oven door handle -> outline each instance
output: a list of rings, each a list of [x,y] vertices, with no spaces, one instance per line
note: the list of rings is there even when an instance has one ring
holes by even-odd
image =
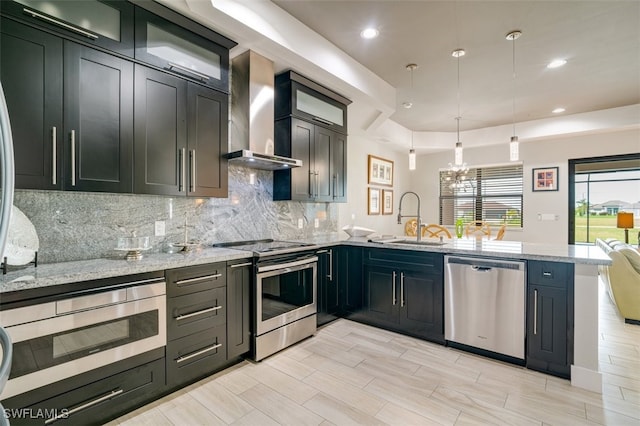
[[[318,258],[315,256],[301,260],[280,264],[258,267],[258,273],[273,271],[277,270],[285,273],[299,270],[309,268],[313,264],[318,262]]]

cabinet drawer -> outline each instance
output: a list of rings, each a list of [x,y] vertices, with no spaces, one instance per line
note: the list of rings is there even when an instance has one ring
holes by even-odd
[[[225,263],[215,263],[199,266],[173,269],[166,272],[167,284],[167,296],[174,297],[202,291],[213,288],[226,286],[226,267]]]
[[[566,263],[535,261],[528,261],[528,280],[530,283],[548,286],[559,287],[566,288],[573,279],[573,265]]]
[[[169,342],[167,346],[167,382],[168,386],[173,387],[192,380],[210,373],[214,371],[225,363],[226,359],[226,329],[225,325],[221,325]]]
[[[444,259],[442,253],[433,253],[407,250],[387,249],[366,249],[365,254],[364,263],[375,265],[379,265],[390,266],[397,269],[410,268],[423,268],[435,272],[442,272]]]
[[[226,287],[219,287],[213,289],[181,296],[169,299],[168,303],[167,328],[167,339],[172,340],[225,323],[226,321]]]
[[[165,383],[164,357],[152,362],[122,372],[114,375],[85,385],[42,401],[27,408],[34,414],[34,419],[17,418],[10,421],[16,424],[44,424],[53,417],[60,416],[53,424],[101,424],[145,402],[153,399],[155,395],[161,392]],[[53,414],[45,418],[35,418],[37,412]]]

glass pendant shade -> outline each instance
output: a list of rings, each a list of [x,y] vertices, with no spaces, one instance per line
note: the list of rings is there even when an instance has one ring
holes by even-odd
[[[413,148],[409,150],[409,170],[415,170],[416,168],[416,154],[414,149]]]
[[[462,143],[458,141],[455,146],[454,164],[457,166],[462,166],[463,164],[463,150]]]
[[[516,136],[512,136],[510,142],[510,161],[518,161],[519,159],[519,146],[518,137]]]

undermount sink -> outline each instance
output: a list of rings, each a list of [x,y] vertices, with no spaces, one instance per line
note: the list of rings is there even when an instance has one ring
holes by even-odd
[[[392,241],[387,241],[384,243],[393,244],[409,244],[414,245],[435,246],[441,246],[446,244],[446,242],[442,241],[428,241],[406,240],[390,240]]]

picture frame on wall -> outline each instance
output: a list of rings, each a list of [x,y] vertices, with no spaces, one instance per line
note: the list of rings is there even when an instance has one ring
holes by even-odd
[[[386,186],[393,186],[393,181],[394,165],[393,161],[372,155],[368,155],[368,183],[371,184]]]
[[[532,168],[532,189],[534,192],[545,191],[558,191],[558,179],[559,167],[550,167],[546,168]]]
[[[382,192],[382,214],[385,215],[389,215],[393,214],[393,191],[391,190],[383,189]]]
[[[367,201],[368,209],[368,215],[379,215],[381,211],[380,189],[376,188],[368,188],[368,203]]]

